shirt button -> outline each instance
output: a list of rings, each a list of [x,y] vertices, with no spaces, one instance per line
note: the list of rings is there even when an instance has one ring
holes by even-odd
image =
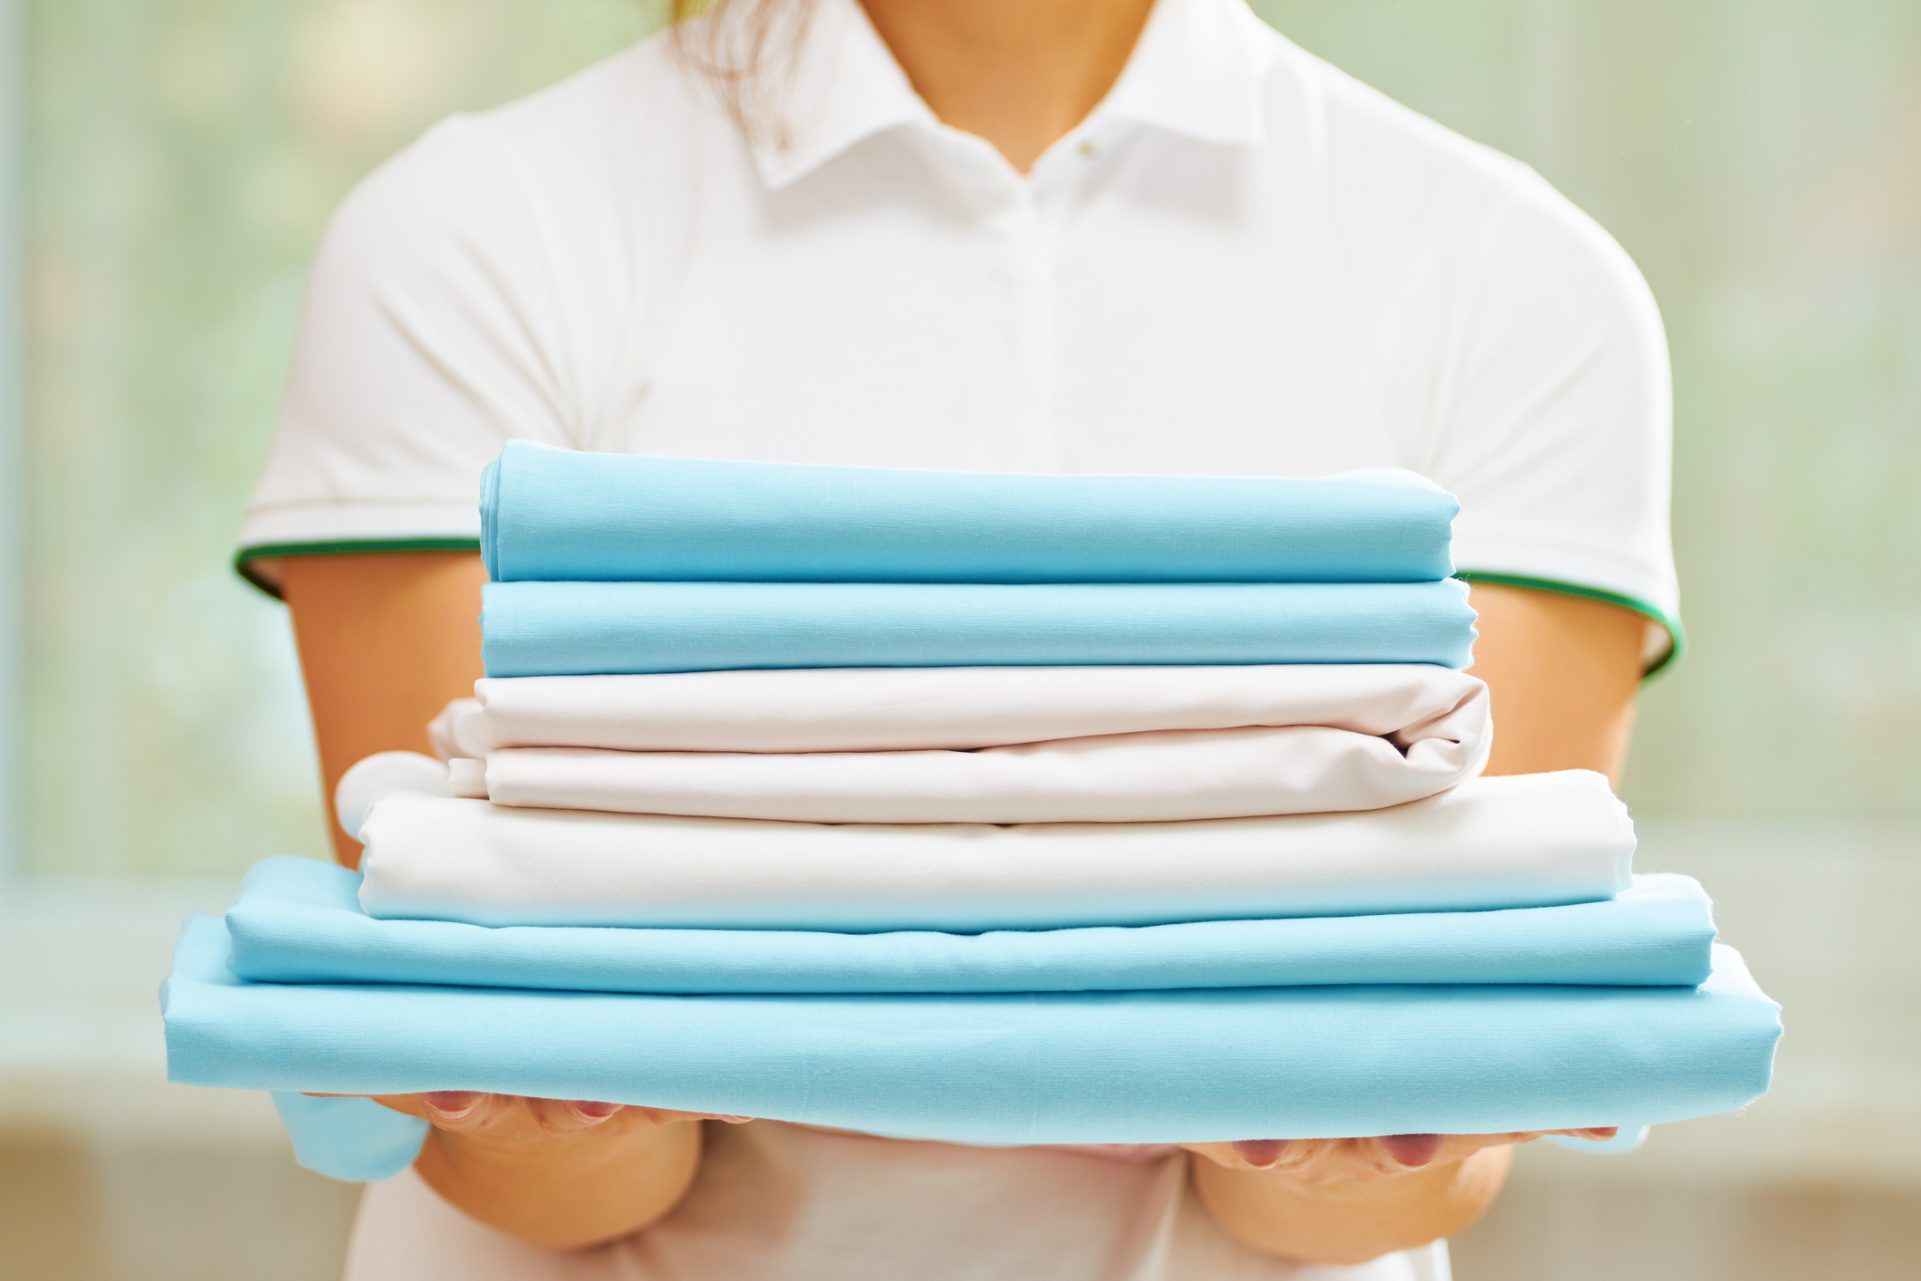
[[[1099,150],[1098,146],[1092,138],[1084,138],[1079,143],[1077,149],[1079,156],[1088,159],[1094,159],[1098,154]]]

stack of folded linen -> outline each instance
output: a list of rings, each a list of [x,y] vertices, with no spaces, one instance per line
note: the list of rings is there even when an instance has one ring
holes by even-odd
[[[257,866],[227,918],[189,922],[164,996],[172,1076],[200,1084],[355,1093],[474,1089],[762,1117],[901,1136],[985,1143],[1126,1143],[1573,1128],[1677,1119],[1742,1107],[1767,1088],[1779,1013],[1716,937],[1706,894],[1683,876],[1629,876],[1634,832],[1603,777],[1582,771],[1481,779],[1490,734],[1485,687],[1464,673],[1473,621],[1448,559],[1452,498],[1403,474],[1306,480],[994,476],[599,456],[512,445],[483,482],[486,678],[432,730],[446,766],[415,787],[361,796],[379,761],[342,784],[342,819],[366,845],[361,873],[281,859]]]

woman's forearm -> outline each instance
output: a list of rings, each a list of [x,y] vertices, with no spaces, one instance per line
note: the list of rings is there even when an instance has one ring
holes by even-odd
[[[360,845],[332,820],[332,791],[344,770],[367,755],[388,750],[428,751],[427,725],[449,700],[470,695],[482,671],[478,619],[484,572],[478,553],[424,552],[288,557],[283,566],[283,590],[290,609],[316,737],[328,825],[340,863],[358,866]]]
[[[425,725],[450,699],[470,694],[481,669],[478,617],[484,572],[477,554],[440,552],[292,557],[281,568],[311,703],[325,787],[329,792],[348,765],[374,751],[427,748]],[[699,1165],[702,1123],[630,1108],[588,1117],[568,1102],[471,1095],[450,1113],[427,1095],[382,1097],[381,1103],[434,1123],[415,1168],[444,1199],[481,1222],[537,1245],[572,1249],[625,1236],[663,1217],[685,1192]],[[361,851],[352,838],[331,824],[341,862],[354,866]]]
[[[1481,632],[1474,671],[1489,685],[1497,725],[1490,774],[1586,767],[1618,779],[1632,719],[1645,621],[1611,604],[1523,589],[1479,585],[1471,590]],[[1286,1169],[1244,1169],[1198,1157],[1191,1161],[1197,1192],[1220,1225],[1235,1238],[1266,1253],[1316,1263],[1353,1263],[1448,1236],[1477,1219],[1497,1196],[1509,1166],[1511,1147],[1493,1146],[1423,1168],[1375,1177],[1311,1182]]]
[[[532,1244],[557,1249],[578,1249],[625,1237],[663,1218],[681,1199],[698,1171],[704,1123],[689,1121],[608,1135],[595,1130],[562,1136],[542,1135],[537,1142],[518,1143],[438,1129],[431,1131],[414,1168],[445,1200],[476,1220]]]

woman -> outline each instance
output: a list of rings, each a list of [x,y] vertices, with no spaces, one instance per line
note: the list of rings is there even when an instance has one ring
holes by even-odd
[[[1621,251],[1536,176],[1372,93],[1270,32],[1234,0],[779,0],[755,13],[726,9],[506,108],[445,122],[365,182],[336,215],[315,268],[276,444],[248,517],[241,564],[290,603],[328,784],[365,753],[422,745],[425,722],[478,675],[475,483],[480,467],[511,436],[597,450],[988,470],[1303,474],[1391,463],[1428,473],[1462,498],[1456,550],[1482,618],[1477,668],[1495,692],[1498,771],[1620,767],[1638,676],[1666,656],[1675,591],[1666,528],[1669,409],[1664,345],[1650,296]],[[1344,1265],[1378,1278],[1445,1276],[1441,1239],[1474,1220],[1498,1191],[1517,1135],[1248,1142],[1178,1151],[983,1150],[658,1115],[642,1109],[445,1094],[386,1100],[435,1124],[413,1174],[370,1190],[350,1265],[355,1277],[1283,1277]],[[743,82],[711,66],[754,46],[765,70]]]

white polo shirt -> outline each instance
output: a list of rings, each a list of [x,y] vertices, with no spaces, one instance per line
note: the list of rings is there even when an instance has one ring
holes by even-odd
[[[994,470],[1300,475],[1388,464],[1424,472],[1460,496],[1456,561],[1469,575],[1612,599],[1649,617],[1649,663],[1670,653],[1676,592],[1668,534],[1670,400],[1663,336],[1649,292],[1621,249],[1534,173],[1370,91],[1271,32],[1235,0],[1161,0],[1120,82],[1094,112],[1021,176],[984,142],[940,124],[914,92],[854,0],[820,0],[751,141],[662,39],[649,40],[525,101],[444,122],[361,184],[332,221],[313,272],[278,430],[242,533],[240,568],[270,590],[287,555],[477,545],[477,476],[505,439],[686,456]],[[441,1205],[411,1176],[371,1188],[349,1275],[588,1278],[918,1276],[950,1281],[1333,1277],[1256,1255],[1223,1237],[1186,1189],[1180,1156],[1134,1159],[892,1143],[762,1124],[719,1132],[692,1198],[659,1228],[590,1255],[546,1256],[504,1240]],[[1435,1281],[1447,1272],[1439,1246],[1340,1275]]]
[[[442,123],[367,179],[335,215],[314,268],[275,444],[244,524],[240,563],[270,587],[279,557],[304,552],[474,545],[479,469],[512,436],[589,449],[732,458],[990,470],[1294,475],[1389,464],[1427,473],[1462,499],[1455,556],[1466,574],[1613,599],[1650,617],[1648,661],[1668,654],[1677,595],[1668,532],[1670,397],[1664,338],[1650,294],[1625,253],[1537,175],[1358,84],[1267,29],[1237,0],[1162,0],[1117,86],[1023,177],[983,141],[938,123],[852,0],[822,0],[751,140],[660,39],[648,40],[530,99]]]

